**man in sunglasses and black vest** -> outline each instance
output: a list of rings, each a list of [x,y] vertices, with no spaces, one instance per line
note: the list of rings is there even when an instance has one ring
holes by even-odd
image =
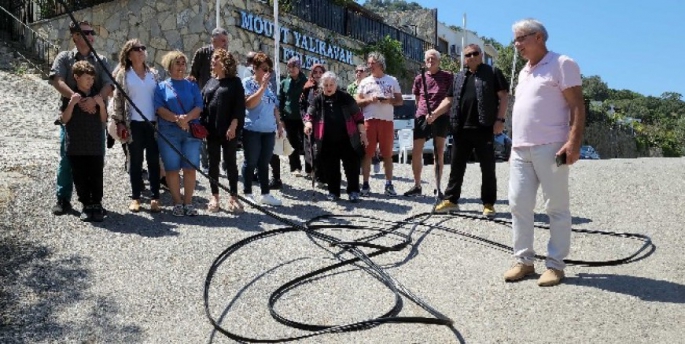
[[[95,33],[91,24],[86,21],[80,21],[77,26],[72,22],[70,26],[70,35],[76,47],[72,50],[60,52],[56,57],[50,70],[49,79],[50,83],[60,94],[62,98],[69,99],[76,92],[77,86],[72,70],[74,63],[78,61],[87,61],[95,67],[95,78],[92,90],[98,94],[94,97],[82,98],[79,102],[78,107],[85,112],[96,114],[97,97],[107,100],[114,90],[113,83],[107,72],[111,71],[107,58],[103,55],[98,54],[99,59],[103,61],[104,67],[100,64],[86,42],[86,38],[93,45]],[[73,191],[73,181],[70,163],[65,151],[65,127],[58,119],[55,124],[61,125],[60,144],[60,160],[57,173],[57,188],[56,193],[57,201],[52,210],[54,215],[62,215],[70,211],[72,207],[70,202]]]
[[[474,150],[479,161],[482,174],[481,197],[483,204],[483,215],[490,217],[495,215],[494,205],[497,195],[496,170],[496,162],[493,142],[495,134],[501,133],[504,127],[508,98],[508,84],[501,71],[482,62],[482,53],[480,47],[475,44],[471,44],[464,48],[465,68],[455,76],[452,87],[447,91],[447,95],[435,111],[434,116],[439,116],[451,109],[450,116],[450,125],[454,138],[452,152],[451,170],[448,184],[443,200],[435,209],[439,212],[459,211],[458,201],[460,197],[462,184],[467,162],[471,154]]]

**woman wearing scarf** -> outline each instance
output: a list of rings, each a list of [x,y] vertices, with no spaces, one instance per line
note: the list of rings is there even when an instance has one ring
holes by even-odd
[[[312,66],[308,81],[304,84],[302,95],[300,99],[300,107],[303,118],[306,114],[310,105],[315,97],[320,94],[319,81],[326,70],[324,66],[320,64],[314,64]],[[305,161],[305,172],[308,177],[313,177],[312,174],[313,159],[311,155],[311,142],[306,138],[304,143]],[[321,174],[317,174],[316,178],[320,187],[322,186]]]
[[[359,178],[360,159],[364,153],[364,146],[368,144],[364,124],[364,118],[360,109],[352,96],[338,89],[337,84],[337,76],[332,72],[325,72],[319,81],[321,85],[319,94],[314,97],[304,118],[305,124],[305,134],[312,137],[315,152],[314,161],[318,162],[322,172],[327,176],[328,192],[327,199],[331,201],[339,200],[341,191],[340,187],[341,183],[340,162],[342,162],[347,181],[347,192],[350,202],[358,202],[360,189]]]

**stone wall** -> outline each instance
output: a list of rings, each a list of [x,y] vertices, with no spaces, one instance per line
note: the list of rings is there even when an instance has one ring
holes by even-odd
[[[191,0],[159,1],[153,0],[118,0],[75,12],[76,19],[90,21],[97,33],[94,46],[95,50],[109,57],[113,68],[118,58],[119,51],[125,41],[132,38],[139,38],[148,48],[148,61],[155,63],[159,69],[162,56],[169,51],[176,49],[183,51],[190,59],[195,50],[209,43],[211,30],[215,27],[215,1],[196,2]],[[294,44],[294,31],[318,40],[316,44],[324,43],[350,51],[358,50],[363,43],[335,33],[303,21],[296,17],[281,13],[279,23],[289,30],[285,36],[291,36],[281,40],[281,47],[287,49],[288,53],[302,54],[312,60],[324,60],[327,68],[338,74],[341,80],[340,85],[345,86],[354,79],[354,66],[364,62],[362,57],[354,55],[347,62],[342,62],[334,57],[324,56],[320,52],[337,54],[337,50],[307,48],[299,44]],[[273,56],[274,50],[274,42],[273,38],[244,29],[241,12],[252,14],[268,21],[273,21],[272,8],[261,2],[245,0],[223,0],[220,10],[221,26],[229,31],[229,50],[235,53],[240,61],[244,61],[245,54],[250,51],[263,51]],[[68,30],[70,21],[68,16],[64,15],[53,19],[33,23],[31,27],[65,50],[74,48]],[[409,69],[415,71],[419,66],[415,63],[409,63]],[[280,70],[282,75],[286,73],[285,65],[282,60]]]
[[[377,10],[376,13],[381,16],[386,24],[397,27],[406,32],[414,35],[414,25],[416,28],[416,36],[423,40],[433,44],[436,44],[437,30],[436,14],[434,9],[428,9],[408,11],[398,11],[384,9],[380,10]]]
[[[609,125],[604,123],[591,123],[586,126],[584,134],[584,144],[593,146],[602,159],[617,158],[657,157],[663,156],[662,152],[658,149],[651,149],[647,151],[642,151],[638,149],[637,143],[630,128]]]

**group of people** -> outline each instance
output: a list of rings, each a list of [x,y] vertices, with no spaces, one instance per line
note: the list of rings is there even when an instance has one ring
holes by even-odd
[[[212,43],[196,51],[187,76],[188,59],[181,51],[169,51],[161,61],[168,77],[164,80],[147,62],[146,46],[136,38],[124,43],[114,75],[118,88],[108,76],[107,58],[99,55],[100,65],[85,40],[93,41],[94,30],[88,21],[70,26],[75,49],[58,54],[49,78],[62,97],[61,113],[57,122],[61,127],[61,158],[57,174],[57,202],[52,212],[62,215],[71,209],[72,182],[76,187],[79,202],[83,204],[82,221],[102,221],[107,213],[102,206],[105,124],[110,117],[110,134],[126,147],[131,189],[130,212],[140,212],[143,186],[143,164],[146,160],[152,197],[148,208],[153,212],[161,211],[160,184],[166,184],[172,197],[173,216],[193,216],[199,214],[192,201],[196,178],[195,165],[207,167],[212,195],[207,210],[214,213],[221,208],[218,183],[220,165],[225,170],[229,184],[228,212],[244,211],[238,196],[237,152],[240,139],[244,155],[242,170],[244,198],[253,204],[282,205],[269,190],[281,188],[280,157],[274,154],[275,141],[286,139],[294,149],[287,159],[293,176],[309,178],[326,188],[328,200],[337,201],[341,196],[341,164],[346,178],[348,201],[355,202],[371,194],[371,166],[383,162],[385,177],[383,194],[397,196],[393,183],[394,107],[404,103],[397,78],[386,74],[385,56],[377,52],[369,53],[365,64],[355,67],[355,81],[343,89],[337,75],[321,65],[313,65],[307,78],[297,57],[287,61],[287,74],[277,91],[272,58],[259,51],[246,56],[252,75],[242,79],[237,76],[238,57],[227,50],[229,36],[223,28],[212,30]],[[569,165],[578,160],[585,115],[578,66],[571,58],[546,50],[547,31],[539,21],[528,19],[513,24],[515,47],[528,62],[518,77],[517,96],[513,109],[513,146],[510,161],[509,200],[513,221],[515,266],[505,273],[505,281],[516,281],[534,273],[533,219],[537,188],[541,185],[552,228],[546,272],[540,276],[539,285],[556,285],[563,279],[564,259],[569,253],[571,226],[568,186]],[[412,88],[418,104],[414,123],[413,156],[421,156],[425,141],[435,139],[437,161],[441,176],[446,137],[451,134],[454,140],[448,185],[436,212],[458,211],[466,164],[472,151],[476,151],[482,172],[481,195],[484,216],[494,216],[497,193],[493,136],[502,132],[507,118],[508,84],[501,71],[484,63],[480,46],[473,44],[464,47],[465,69],[455,74],[440,69],[441,53],[432,49],[425,52],[426,73],[416,76]],[[413,159],[414,184],[404,196],[422,195],[421,159]],[[253,196],[252,183],[258,180],[261,196]]]

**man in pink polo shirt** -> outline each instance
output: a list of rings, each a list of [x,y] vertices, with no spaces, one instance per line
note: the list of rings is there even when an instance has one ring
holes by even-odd
[[[549,51],[545,45],[549,35],[542,23],[533,19],[524,19],[512,25],[516,50],[528,61],[519,75],[512,117],[513,146],[510,161],[509,201],[513,222],[514,255],[517,262],[504,276],[507,282],[518,281],[534,273],[534,211],[538,187],[542,186],[544,202],[550,221],[550,237],[545,271],[538,280],[539,286],[551,286],[559,284],[564,277],[564,259],[570,251],[571,219],[568,184],[569,166],[579,160],[582,135],[585,124],[585,116],[581,77],[578,65],[570,57]],[[565,164],[558,165],[558,157],[565,157]]]

